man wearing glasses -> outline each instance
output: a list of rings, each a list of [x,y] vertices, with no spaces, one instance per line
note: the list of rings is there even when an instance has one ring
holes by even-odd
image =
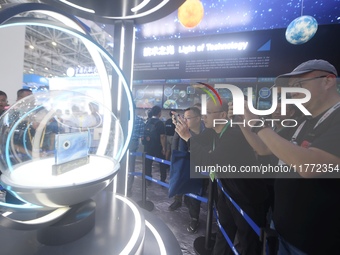
[[[201,121],[201,115],[200,110],[196,107],[191,107],[184,110],[184,115],[182,117],[178,115],[177,120],[173,116],[173,122],[177,124],[175,130],[177,131],[174,135],[172,147],[171,150],[188,151],[188,146],[186,141],[182,138],[181,138],[177,132],[181,133],[183,137],[188,138],[199,134],[203,131],[205,127]],[[184,202],[189,210],[190,220],[187,231],[191,233],[196,233],[198,229],[199,225],[199,218],[201,201],[190,197],[184,196]],[[174,202],[169,206],[169,210],[173,211],[181,207],[183,194],[177,194],[174,198]],[[202,187],[203,190],[197,195],[202,196],[204,192],[204,187]]]
[[[207,114],[202,117],[206,128],[201,134],[190,138],[185,136],[179,131],[179,135],[185,140],[189,141],[191,154],[191,163],[195,166],[213,166],[218,164],[220,166],[231,166],[239,169],[243,166],[257,165],[257,161],[253,150],[248,143],[237,126],[230,126],[228,120],[228,104],[227,100],[223,99],[222,104],[214,103],[212,99],[207,101]],[[262,179],[228,178],[228,174],[215,175],[219,178],[224,188],[229,195],[256,224],[261,227],[264,225],[265,215],[264,202],[267,197],[267,191],[265,183]],[[237,234],[238,244],[237,249],[240,254],[260,254],[261,246],[259,238],[255,232],[243,217],[239,211],[237,211],[231,201],[218,188],[217,209],[220,223],[233,243]],[[232,254],[232,251],[221,231],[218,231],[212,255]],[[215,119],[222,120],[226,120],[224,124],[214,125]]]
[[[279,235],[279,255],[334,254],[339,254],[340,230],[340,200],[339,196],[340,190],[340,96],[337,90],[337,71],[334,66],[325,60],[315,59],[302,63],[291,72],[277,77],[275,82],[277,86],[301,87],[308,90],[311,95],[310,100],[302,105],[312,114],[312,116],[304,118],[288,140],[281,137],[270,128],[266,126],[253,129],[252,135],[250,129],[241,127],[243,132],[254,149],[262,155],[271,153],[280,159],[280,164],[293,166],[293,173],[287,178],[282,174],[276,179],[275,188],[275,207],[273,217],[275,228]],[[304,98],[302,93],[290,93],[293,99]],[[245,119],[253,118],[250,112],[246,110]]]

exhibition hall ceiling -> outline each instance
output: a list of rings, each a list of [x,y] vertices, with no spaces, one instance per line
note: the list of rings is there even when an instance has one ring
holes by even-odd
[[[334,24],[340,24],[340,9],[339,0],[226,0],[187,0],[182,7],[182,11],[178,13],[177,9],[184,0],[165,1],[163,12],[156,12],[146,19],[147,15],[138,16],[135,21],[136,25],[136,41],[178,39],[193,36],[197,36],[272,29],[285,28],[295,19],[303,15],[308,15],[314,17],[319,25]],[[92,64],[92,60],[82,44],[75,38],[55,29],[31,26],[26,30],[25,53],[25,72],[38,74],[46,77],[57,76],[64,76],[68,67],[86,68]],[[64,1],[49,0],[43,1],[35,0],[31,1],[19,0],[0,0],[0,5],[17,3],[48,3],[61,7],[63,2],[70,2],[76,4],[81,4],[95,9],[97,13],[109,17],[130,16],[129,7],[125,4],[133,2],[143,11],[136,11],[141,14],[146,8],[151,9],[164,1],[159,0],[142,1],[108,0],[99,5],[97,0],[80,0]],[[83,14],[68,5],[64,10],[68,9],[70,13],[76,15],[90,29],[92,37],[111,54],[113,50],[113,19],[101,19],[90,14]],[[109,8],[113,4],[118,8]]]
[[[69,67],[82,70],[93,67],[93,61],[84,44],[80,42],[80,40],[59,30],[51,28],[39,26],[26,26],[25,42],[24,71],[25,74],[37,74],[45,77],[66,76],[66,72]],[[93,39],[110,53],[112,53],[113,47],[113,39],[111,35],[103,30],[99,25],[92,21],[80,18],[79,19],[88,29]],[[32,13],[24,13],[22,16],[26,18],[37,17],[41,19],[51,20],[51,18],[42,14]],[[11,0],[0,0],[0,5],[15,3],[20,3],[35,2],[33,1]]]

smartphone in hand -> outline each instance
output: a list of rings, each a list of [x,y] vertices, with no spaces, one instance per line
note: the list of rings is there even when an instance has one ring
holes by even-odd
[[[175,114],[175,120],[177,124],[179,121],[180,114]]]

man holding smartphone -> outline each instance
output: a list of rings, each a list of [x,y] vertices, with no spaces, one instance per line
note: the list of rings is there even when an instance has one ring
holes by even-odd
[[[278,76],[275,81],[276,86],[287,87],[296,87],[303,88],[309,91],[311,96],[310,100],[302,105],[313,115],[304,118],[299,123],[296,130],[292,130],[290,137],[283,138],[269,127],[265,126],[252,129],[240,126],[244,135],[255,150],[261,155],[273,154],[280,159],[280,164],[289,166],[293,166],[294,170],[288,179],[281,173],[281,178],[277,178],[275,184],[275,207],[273,217],[275,228],[279,235],[279,255],[300,255],[339,254],[340,224],[339,218],[340,212],[339,202],[340,184],[340,137],[339,133],[340,127],[340,96],[337,90],[337,69],[327,61],[319,59],[313,59],[305,62],[296,67],[292,72]],[[244,115],[245,121],[258,117],[250,113],[247,107]],[[292,99],[301,99],[305,95],[300,93],[291,93]],[[231,110],[229,116],[233,115]]]
[[[177,112],[173,112],[173,121],[176,127],[173,143],[172,150],[188,151],[188,144],[184,139],[179,136],[177,132],[181,133],[183,137],[190,137],[195,136],[201,133],[205,128],[201,121],[201,114],[199,109],[195,107],[191,107],[184,110],[184,114],[182,118]],[[189,208],[190,221],[187,227],[187,231],[191,233],[196,233],[198,229],[199,223],[199,218],[201,201],[190,197],[184,196],[184,204]],[[182,203],[183,194],[177,194],[174,198],[174,202],[169,206],[169,210],[173,211],[181,207]],[[202,191],[196,195],[202,196],[204,192],[204,187],[202,184]],[[180,169],[180,171],[190,171],[190,169]]]
[[[213,166],[215,165],[226,166],[230,165],[238,169],[242,166],[247,166],[258,165],[253,150],[248,143],[237,126],[230,127],[228,123],[228,101],[222,98],[222,104],[215,104],[212,99],[207,101],[207,114],[202,117],[205,125],[205,130],[200,134],[196,136],[190,137],[181,131],[181,125],[176,125],[176,130],[183,139],[189,143],[191,155],[191,162],[196,166]],[[265,218],[264,202],[267,197],[267,191],[265,183],[262,179],[232,178],[228,178],[222,175],[217,175],[214,177],[219,178],[224,188],[227,192],[249,217],[260,227],[264,226]],[[258,255],[261,251],[261,244],[258,236],[241,214],[235,208],[231,201],[218,189],[218,194],[215,199],[220,223],[233,243],[236,236],[239,242],[237,249],[240,254],[251,254]],[[221,231],[218,231],[212,255],[232,254],[232,251]],[[226,120],[224,124],[214,125],[214,119]]]

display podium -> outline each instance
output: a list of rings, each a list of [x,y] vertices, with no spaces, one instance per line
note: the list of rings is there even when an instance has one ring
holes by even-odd
[[[37,3],[8,5],[0,10],[0,29],[15,26],[24,26],[27,32],[32,26],[35,30],[48,28],[55,33],[69,36],[91,58],[80,64],[96,69],[99,83],[90,85],[78,84],[76,76],[67,87],[32,94],[14,103],[0,118],[0,170],[2,174],[0,180],[1,188],[7,193],[6,202],[0,202],[0,253],[13,255],[64,254],[100,255],[111,254],[182,254],[176,239],[166,225],[126,197],[112,193],[111,184],[124,187],[126,174],[124,164],[124,156],[128,149],[133,127],[134,107],[129,82],[125,79],[125,75],[111,54],[91,37],[87,27],[80,20],[49,5]],[[120,98],[115,101],[115,95]],[[123,172],[118,174],[119,168]],[[117,83],[112,80],[117,79]]]
[[[76,254],[89,255],[98,254],[102,255],[123,254],[145,254],[149,255],[172,254],[182,254],[180,247],[175,237],[168,227],[160,220],[150,213],[141,208],[128,198],[104,190],[97,195],[93,199],[96,204],[95,211],[95,224],[92,230],[82,237],[77,240],[65,244],[52,246],[41,244],[37,239],[37,231],[28,231],[16,230],[0,227],[0,233],[1,237],[0,241],[1,251],[2,254],[23,255],[72,255]]]
[[[0,130],[3,135],[0,145],[0,168],[2,172],[0,179],[2,187],[14,198],[12,202],[0,202],[0,236],[1,254],[22,255],[66,255],[83,254],[81,255],[106,254],[181,254],[181,250],[175,237],[166,225],[126,197],[113,193],[110,185],[120,169],[119,161],[124,153],[124,142],[122,129],[118,120],[111,111],[89,97],[79,93],[63,91],[51,91],[47,93],[38,93],[27,97],[10,108],[0,119]],[[78,118],[70,124],[55,120],[55,109],[59,109],[62,105],[84,106],[90,104],[97,104],[102,113],[98,119],[92,118]],[[55,144],[50,151],[44,144],[51,144],[52,123],[58,124],[58,133],[53,136]],[[91,132],[99,128],[103,131],[96,146],[92,146],[94,138]]]

